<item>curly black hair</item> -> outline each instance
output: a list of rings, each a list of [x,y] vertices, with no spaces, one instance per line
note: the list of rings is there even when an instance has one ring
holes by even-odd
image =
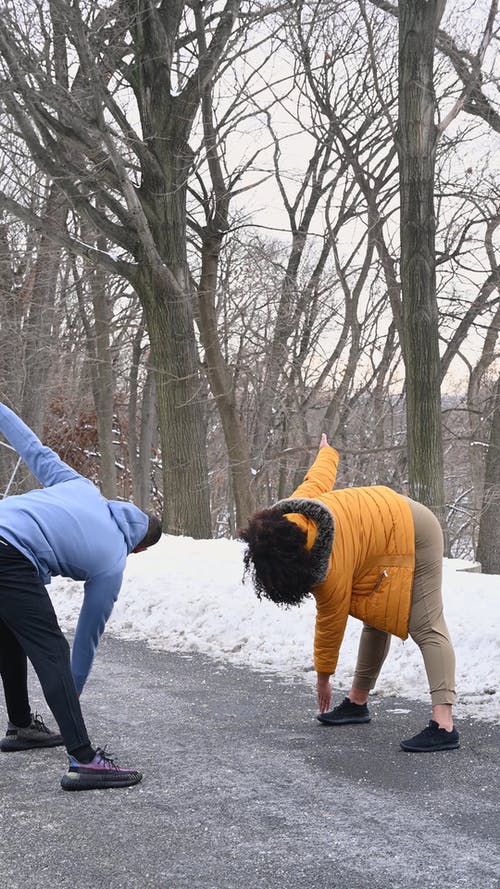
[[[300,605],[309,593],[312,585],[312,563],[311,554],[306,546],[307,534],[294,523],[288,520],[277,510],[271,508],[258,511],[250,518],[248,527],[239,531],[239,537],[248,544],[244,557],[245,575],[250,574],[259,600],[264,596],[277,604],[287,606]]]

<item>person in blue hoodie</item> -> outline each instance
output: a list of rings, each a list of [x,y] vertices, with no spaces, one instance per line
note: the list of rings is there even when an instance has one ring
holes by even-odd
[[[0,501],[0,667],[8,718],[7,732],[0,745],[4,752],[65,745],[69,758],[69,769],[60,782],[64,790],[82,790],[106,787],[125,787],[138,783],[143,776],[137,770],[121,768],[100,748],[93,747],[87,734],[79,699],[91,669],[98,643],[119,593],[127,556],[144,550],[160,539],[162,531],[160,519],[128,502],[106,500],[95,485],[62,461],[56,453],[44,445],[26,424],[8,407],[0,402],[0,431],[43,487],[20,495],[6,497]],[[69,646],[59,626],[46,586],[57,575],[84,582],[83,600],[75,633],[71,656]],[[58,725],[60,734],[49,731],[40,716],[31,712],[27,683],[27,659],[36,672],[47,703]]]

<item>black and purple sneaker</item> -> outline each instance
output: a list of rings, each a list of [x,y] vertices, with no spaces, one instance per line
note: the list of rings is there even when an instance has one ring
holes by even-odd
[[[114,788],[121,788],[135,785],[142,780],[142,775],[138,770],[119,768],[103,749],[98,748],[94,757],[89,763],[80,763],[70,755],[68,772],[61,778],[61,786],[64,790],[73,791]]]

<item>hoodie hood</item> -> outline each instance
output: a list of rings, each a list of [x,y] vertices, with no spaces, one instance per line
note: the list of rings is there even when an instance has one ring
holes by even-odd
[[[142,541],[147,532],[149,523],[148,516],[134,504],[120,501],[108,500],[107,504],[113,518],[125,538],[128,554]]]

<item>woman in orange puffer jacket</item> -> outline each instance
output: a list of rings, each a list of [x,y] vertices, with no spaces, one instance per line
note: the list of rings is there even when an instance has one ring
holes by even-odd
[[[298,605],[312,591],[317,604],[314,655],[321,722],[330,725],[370,722],[367,699],[374,686],[390,646],[391,634],[406,639],[409,634],[421,649],[431,692],[432,718],[425,730],[401,744],[402,749],[415,753],[458,748],[460,739],[453,725],[452,708],[455,698],[454,675],[455,657],[443,614],[441,587],[443,540],[438,521],[429,509],[383,486],[349,488],[333,491],[339,457],[323,434],[318,455],[303,482],[290,497],[254,514],[240,536],[247,544],[244,567],[252,572],[257,594],[285,606]],[[350,695],[331,711],[330,676],[334,673],[349,614],[364,622]]]

